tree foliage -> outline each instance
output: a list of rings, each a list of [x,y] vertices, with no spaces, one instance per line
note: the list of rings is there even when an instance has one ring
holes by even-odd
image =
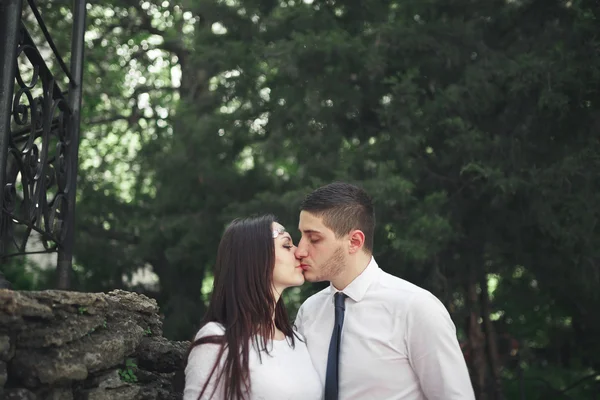
[[[293,232],[301,198],[317,186],[337,179],[357,183],[371,192],[377,207],[376,258],[384,270],[432,290],[447,306],[455,322],[479,398],[586,398],[598,391],[600,321],[597,317],[600,263],[600,145],[596,132],[600,126],[600,70],[599,11],[595,1],[468,1],[464,0],[278,1],[232,0],[162,1],[113,0],[107,3],[88,5],[83,122],[77,214],[76,289],[101,290],[117,287],[141,290],[157,298],[166,318],[165,332],[172,338],[190,339],[202,314],[216,249],[224,225],[234,217],[272,211]],[[41,4],[52,33],[66,44],[69,20],[68,3],[54,1]],[[158,287],[136,286],[130,279],[139,269],[149,269],[158,276]],[[287,295],[292,309],[323,284],[290,290]]]

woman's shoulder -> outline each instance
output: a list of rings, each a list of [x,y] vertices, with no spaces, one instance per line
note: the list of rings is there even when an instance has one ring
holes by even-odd
[[[203,337],[212,336],[223,336],[225,332],[225,328],[222,324],[217,322],[211,321],[202,326],[199,330],[196,335],[195,340],[199,339]]]
[[[293,334],[296,340],[299,340],[304,343],[306,342],[306,339],[304,335],[299,332],[299,331],[295,329],[297,328],[293,328]]]

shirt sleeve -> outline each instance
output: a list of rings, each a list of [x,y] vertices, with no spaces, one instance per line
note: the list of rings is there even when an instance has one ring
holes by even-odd
[[[456,336],[456,328],[443,304],[431,293],[425,292],[414,297],[408,309],[406,319],[406,339],[410,363],[418,378],[421,387],[427,400],[474,400],[475,398],[467,367]]]
[[[304,303],[299,309],[296,316],[294,326],[296,330],[300,335],[305,336],[304,334],[303,327],[303,317],[304,313],[303,311],[304,307]]]
[[[205,400],[211,399],[216,400],[224,400],[224,379],[220,380],[217,386],[217,378],[222,370],[227,353],[225,350],[219,360],[218,358],[222,345],[209,343],[199,345],[193,348],[189,355],[187,364],[185,370],[185,387],[183,396],[183,400],[198,400],[198,397],[206,382],[210,378],[210,380],[205,391],[200,399]],[[211,322],[202,327],[195,337],[195,340],[208,336],[218,335],[224,335],[223,327],[218,324]],[[215,372],[210,376],[215,363],[218,363]]]

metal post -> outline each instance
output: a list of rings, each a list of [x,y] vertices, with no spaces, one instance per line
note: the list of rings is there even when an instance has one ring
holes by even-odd
[[[8,221],[4,221],[7,217],[3,211],[3,204],[9,141],[10,137],[11,111],[14,90],[15,76],[17,65],[17,49],[19,38],[19,27],[21,19],[22,5],[22,0],[4,0],[0,6],[0,39],[0,56],[2,59],[0,74],[0,256],[6,251],[5,244],[7,240],[5,231]],[[0,271],[0,283],[1,287],[10,287],[10,283],[6,280]]]
[[[70,132],[70,141],[68,153],[72,177],[67,195],[68,208],[66,221],[67,229],[63,246],[59,248],[57,262],[58,289],[68,289],[70,285],[74,240],[76,189],[78,166],[78,155],[82,90],[82,84],[84,49],[84,41],[86,14],[86,0],[74,0],[74,4],[71,55],[71,71],[72,79],[69,86],[69,105],[72,113],[69,126]]]

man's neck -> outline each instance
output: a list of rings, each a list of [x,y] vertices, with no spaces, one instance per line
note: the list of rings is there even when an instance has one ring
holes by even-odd
[[[345,267],[342,273],[341,273],[330,281],[337,290],[343,290],[366,269],[370,262],[373,255],[360,251],[361,252],[353,256]]]

